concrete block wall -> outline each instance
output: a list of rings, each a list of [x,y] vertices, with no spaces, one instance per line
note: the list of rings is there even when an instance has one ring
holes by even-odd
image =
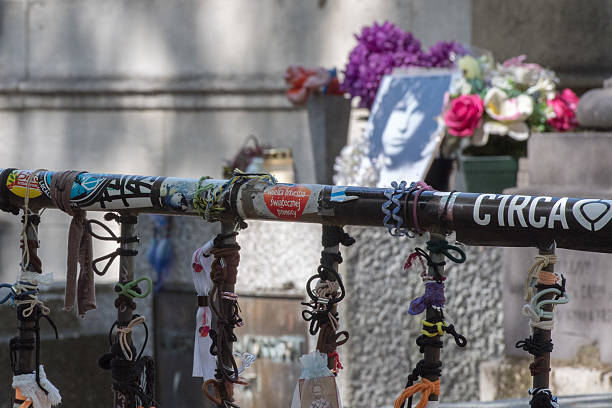
[[[425,239],[394,238],[384,229],[351,228],[350,231],[358,242],[346,250],[342,266],[347,292],[346,302],[341,305],[342,318],[351,336],[349,342],[339,351],[347,368],[341,374],[347,407],[363,408],[391,406],[404,388],[407,376],[422,357],[415,343],[416,337],[420,335],[422,315],[414,316],[407,313],[410,301],[423,294],[423,285],[416,271],[409,275],[403,271],[404,262],[416,246],[424,247]],[[445,292],[447,300],[444,314],[469,341],[465,349],[458,348],[450,335],[445,338],[441,358],[443,364],[440,399],[444,402],[479,400],[479,367],[481,363],[501,357],[503,353],[503,309],[501,300],[502,278],[500,272],[502,251],[498,248],[467,247],[467,262],[458,266],[449,261]]]
[[[493,2],[486,0],[472,0],[472,44],[491,51],[499,61],[526,53],[529,62],[534,62],[553,69],[559,74],[562,86],[570,87],[581,93],[586,90],[601,87],[603,80],[609,77],[612,72],[612,56],[606,51],[612,44],[612,29],[608,23],[612,15],[612,4],[605,0],[591,0],[586,2],[581,0],[518,0],[510,2]]]

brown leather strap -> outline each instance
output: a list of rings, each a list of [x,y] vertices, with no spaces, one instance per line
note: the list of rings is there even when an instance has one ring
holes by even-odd
[[[204,307],[208,306],[208,297],[206,296],[197,296],[198,304],[199,307]]]

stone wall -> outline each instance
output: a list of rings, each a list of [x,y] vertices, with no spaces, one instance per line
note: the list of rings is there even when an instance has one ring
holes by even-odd
[[[508,58],[523,54],[528,55],[528,61],[537,63],[555,70],[560,75],[561,85],[573,88],[579,92],[601,86],[603,80],[609,77],[612,70],[612,56],[606,51],[612,44],[612,29],[608,23],[612,17],[612,4],[605,0],[537,0],[517,0],[510,2],[492,2],[488,0],[472,0],[472,45],[491,50],[497,59],[502,61]]]
[[[424,239],[393,238],[385,229],[350,228],[357,241],[346,253],[343,269],[347,290],[347,298],[341,309],[344,313],[343,321],[352,336],[342,352],[347,369],[343,372],[347,407],[358,408],[392,406],[395,399],[404,388],[407,376],[422,357],[415,343],[416,338],[420,333],[422,316],[412,316],[407,312],[410,301],[423,293],[423,286],[416,272],[408,276],[403,270],[404,261],[416,246],[424,246]],[[503,311],[501,301],[502,281],[499,272],[501,264],[501,250],[496,248],[468,247],[466,264],[457,265],[450,263],[447,270],[445,315],[454,321],[457,331],[466,336],[469,345],[464,349],[457,348],[451,337],[446,337],[441,359],[444,363],[441,387],[441,401],[466,401],[479,399],[479,365],[483,362],[500,357],[503,353]]]

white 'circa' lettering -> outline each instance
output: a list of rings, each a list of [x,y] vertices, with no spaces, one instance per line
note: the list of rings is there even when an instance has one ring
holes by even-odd
[[[569,229],[566,214],[566,210],[568,198],[564,197],[557,200],[553,205],[548,216],[542,215],[536,219],[536,211],[540,202],[548,203],[552,201],[551,197],[544,196],[538,197],[534,197],[522,195],[486,194],[480,194],[474,202],[473,217],[475,223],[484,226],[489,225],[496,209],[497,215],[497,225],[503,227],[515,227],[517,222],[521,227],[525,228],[529,226],[536,228],[545,228],[554,229],[558,221],[563,229]],[[483,206],[483,200],[499,200],[498,204],[494,206],[490,204]]]

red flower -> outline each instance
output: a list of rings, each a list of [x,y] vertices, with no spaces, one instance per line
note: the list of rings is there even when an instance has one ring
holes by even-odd
[[[576,111],[579,100],[579,98],[571,89],[567,88],[562,91],[562,92],[560,96],[568,105],[572,110]]]
[[[286,83],[290,85],[290,89],[286,92],[289,101],[295,105],[301,105],[305,103],[310,93],[323,87],[328,84],[335,86],[335,84],[331,84],[332,79],[330,73],[323,68],[311,69],[307,69],[301,66],[289,66],[284,77]]]
[[[444,114],[444,118],[445,124],[448,129],[449,134],[460,137],[472,136],[480,124],[484,110],[483,101],[478,95],[461,95],[451,101],[450,108]]]
[[[550,118],[546,121],[554,129],[558,131],[570,131],[578,126],[576,115],[576,111],[579,99],[574,92],[567,88],[560,93],[557,93],[556,97],[551,100],[547,100],[547,105],[551,107],[555,113],[555,117]]]

